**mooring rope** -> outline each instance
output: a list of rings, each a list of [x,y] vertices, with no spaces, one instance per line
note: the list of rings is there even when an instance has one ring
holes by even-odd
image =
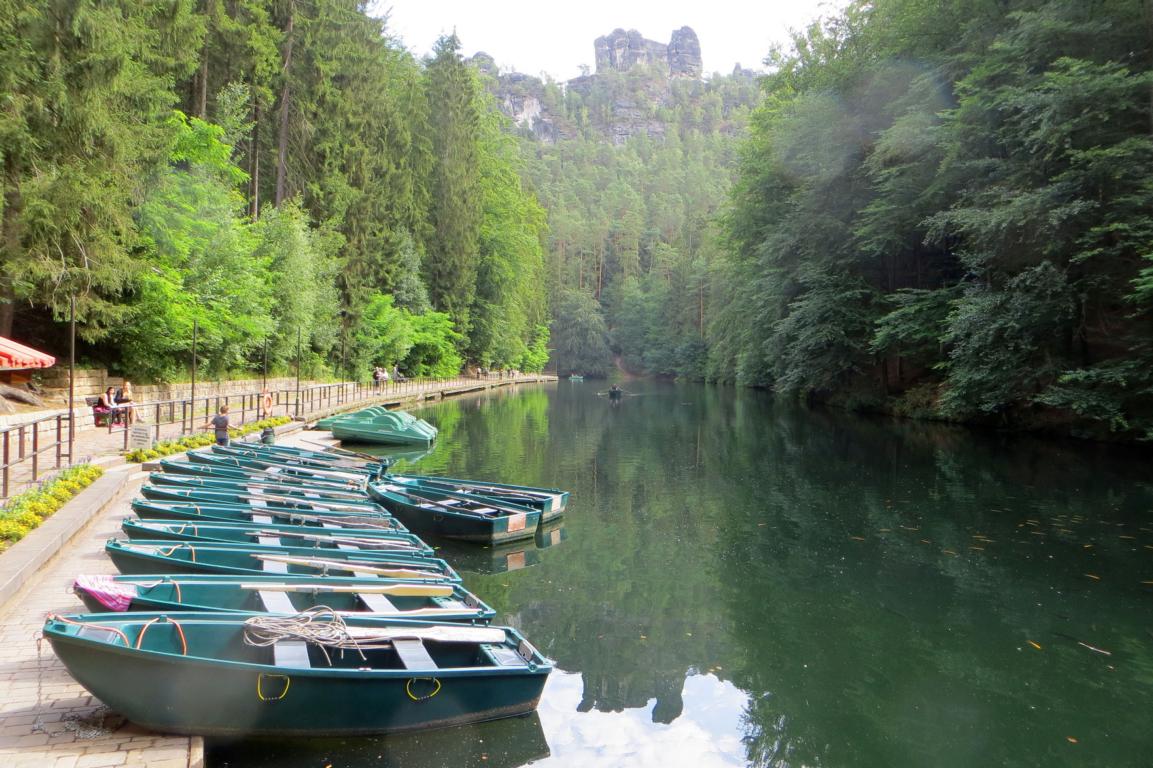
[[[315,644],[320,647],[327,661],[331,664],[327,649],[332,648],[342,650],[353,649],[365,660],[363,650],[388,647],[390,643],[359,642],[349,634],[346,623],[338,612],[327,606],[319,605],[292,616],[255,616],[245,621],[244,640],[246,644],[257,647],[268,647],[282,641],[297,640]]]

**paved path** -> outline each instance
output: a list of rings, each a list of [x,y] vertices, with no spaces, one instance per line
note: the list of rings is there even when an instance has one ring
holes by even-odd
[[[111,713],[73,680],[45,642],[39,650],[37,640],[45,616],[54,613],[73,613],[83,610],[83,604],[68,590],[76,574],[117,572],[102,550],[104,541],[118,531],[121,518],[129,514],[128,502],[139,486],[134,483],[121,502],[112,505],[56,559],[46,566],[18,597],[0,610],[0,765],[10,768],[199,768],[202,750],[199,739],[158,735],[125,722],[120,716]]]

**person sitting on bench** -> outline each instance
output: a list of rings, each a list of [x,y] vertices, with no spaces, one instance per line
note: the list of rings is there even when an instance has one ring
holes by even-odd
[[[108,387],[105,392],[101,395],[98,402],[93,408],[95,420],[98,426],[102,416],[105,420],[110,430],[114,425],[123,423],[123,409],[117,405],[115,391],[113,387]]]

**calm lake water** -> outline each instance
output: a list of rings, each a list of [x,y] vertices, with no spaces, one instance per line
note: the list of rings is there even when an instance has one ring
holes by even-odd
[[[558,664],[533,717],[401,737],[213,745],[211,768],[402,766],[406,768],[490,768],[582,766],[857,766],[871,768],[914,766],[1150,766],[1153,762],[1153,483],[1149,453],[1077,443],[1001,437],[937,425],[860,418],[777,403],[759,392],[639,381],[619,406],[596,394],[603,382],[562,383],[443,403],[420,412],[441,430],[437,447],[415,465],[421,472],[568,488],[573,493],[563,525],[520,547],[442,550],[473,590]]]

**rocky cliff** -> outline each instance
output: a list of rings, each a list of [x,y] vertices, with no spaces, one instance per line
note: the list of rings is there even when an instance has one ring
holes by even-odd
[[[703,71],[699,38],[689,26],[673,31],[667,44],[646,39],[636,30],[616,29],[594,41],[595,74],[587,74],[562,83],[545,82],[535,77],[513,72],[500,73],[492,57],[481,52],[471,59],[477,69],[488,76],[491,89],[505,113],[523,130],[541,141],[552,142],[593,130],[616,144],[623,143],[633,136],[663,137],[667,129],[667,111],[676,108],[693,107],[693,101],[707,91],[708,87],[701,79]]]

